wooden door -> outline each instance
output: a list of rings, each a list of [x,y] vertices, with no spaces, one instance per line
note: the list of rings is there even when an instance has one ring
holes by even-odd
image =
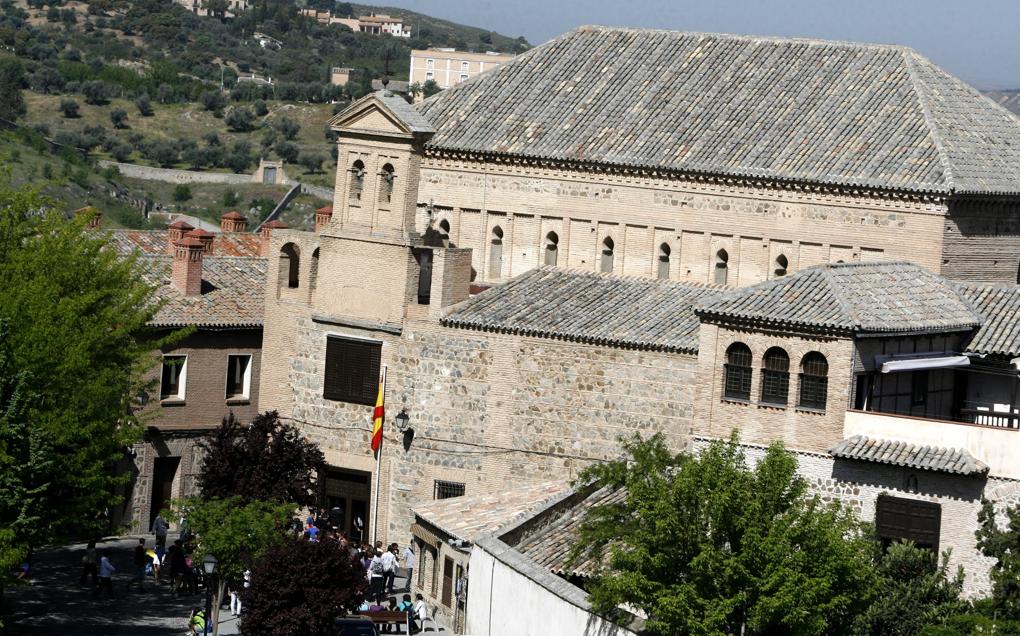
[[[453,560],[449,557],[444,557],[442,592],[442,604],[448,607],[452,607],[453,575]]]

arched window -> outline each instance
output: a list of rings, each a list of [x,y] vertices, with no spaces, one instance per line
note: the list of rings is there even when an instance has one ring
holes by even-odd
[[[450,247],[450,237],[451,227],[449,221],[446,219],[442,219],[438,225],[440,235],[440,239],[444,247]]]
[[[394,169],[392,165],[387,162],[382,168],[379,174],[380,179],[379,190],[379,203],[384,205],[391,203],[394,187]]]
[[[671,247],[666,243],[662,243],[659,247],[657,262],[657,278],[662,279],[669,279],[670,275],[670,263]]]
[[[726,362],[724,368],[724,398],[746,401],[750,400],[752,369],[752,355],[748,346],[739,342],[730,345],[726,352]]]
[[[612,273],[614,266],[614,251],[615,245],[613,239],[610,237],[606,237],[603,242],[602,247],[600,265],[600,271],[604,273]]]
[[[545,243],[544,264],[548,266],[556,266],[558,261],[558,243],[559,239],[557,234],[551,231],[546,236]]]
[[[775,260],[774,276],[777,278],[787,275],[788,269],[788,260],[786,256],[780,253]]]
[[[294,243],[287,243],[281,248],[279,264],[279,283],[282,288],[285,279],[287,288],[299,288],[300,254],[299,248]]]
[[[720,285],[726,285],[728,277],[728,252],[724,249],[720,249],[716,254],[713,278],[713,283]]]
[[[489,253],[489,276],[490,280],[500,278],[502,274],[503,262],[502,253],[503,255],[503,231],[499,226],[495,226],[492,231],[491,235]]]
[[[810,352],[804,356],[801,363],[799,401],[798,406],[813,409],[824,410],[826,406],[828,365],[825,356],[817,352]]]
[[[314,293],[317,283],[317,273],[319,262],[319,256],[320,252],[318,246],[312,253],[311,258],[309,276],[309,296]]]
[[[760,402],[768,404],[786,406],[788,399],[789,373],[789,356],[782,348],[774,347],[767,350],[763,359]]]
[[[352,165],[350,170],[349,185],[349,201],[353,203],[360,203],[364,185],[364,165],[362,161],[356,160]]]

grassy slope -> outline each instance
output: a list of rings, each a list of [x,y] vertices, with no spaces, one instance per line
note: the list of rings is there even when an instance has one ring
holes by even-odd
[[[216,132],[223,143],[229,146],[238,140],[248,139],[257,153],[261,137],[274,121],[286,117],[300,124],[301,129],[295,141],[303,153],[310,152],[325,157],[325,172],[306,174],[300,166],[288,165],[285,169],[291,178],[326,187],[333,187],[333,174],[329,166],[331,162],[330,147],[324,136],[324,127],[331,113],[331,104],[317,104],[269,102],[269,115],[258,119],[260,126],[254,132],[234,133],[228,131],[223,121],[196,104],[153,104],[154,113],[153,117],[141,117],[130,100],[115,99],[105,106],[86,105],[81,96],[67,96],[47,95],[24,91],[28,113],[22,121],[24,125],[44,124],[49,127],[51,137],[62,131],[80,131],[86,126],[102,126],[125,141],[130,132],[142,133],[148,139],[194,139],[203,145],[202,136],[210,132]],[[74,119],[64,119],[58,109],[61,100],[71,98],[79,103],[81,117]],[[108,114],[116,108],[122,108],[129,113],[128,130],[114,130]],[[135,152],[131,162],[147,165]],[[189,168],[183,164],[176,167]]]

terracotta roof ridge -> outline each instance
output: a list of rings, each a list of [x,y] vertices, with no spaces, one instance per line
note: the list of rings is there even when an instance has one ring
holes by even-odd
[[[917,101],[933,144],[938,155],[939,160],[945,171],[944,180],[951,194],[955,189],[952,166],[946,151],[939,127],[931,112],[931,108],[926,95],[922,87],[922,83],[918,77],[915,65],[915,59],[921,57],[917,52],[910,49],[902,49],[900,53],[903,59],[912,88],[912,93]]]

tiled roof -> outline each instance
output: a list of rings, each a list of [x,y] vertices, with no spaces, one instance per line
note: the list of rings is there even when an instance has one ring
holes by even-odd
[[[579,527],[588,509],[602,505],[620,503],[625,499],[627,490],[621,489],[613,491],[607,488],[597,490],[575,505],[562,509],[553,509],[539,513],[529,522],[539,529],[530,533],[526,533],[514,547],[520,553],[538,565],[556,574],[567,576],[590,576],[597,567],[596,558],[590,555],[582,557],[570,567],[566,566],[570,552],[579,539]]]
[[[569,490],[569,486],[563,480],[553,482],[541,483],[517,490],[498,493],[457,497],[431,501],[413,508],[414,514],[453,537],[473,542],[475,537],[483,533],[489,532],[522,516],[531,511],[548,499]]]
[[[1014,357],[1020,356],[1020,286],[1012,285],[978,284],[962,284],[958,286],[961,293],[984,318],[984,322],[976,331],[965,347],[964,351],[980,354],[1004,355]]]
[[[263,323],[265,277],[267,269],[267,259],[255,258],[207,256],[203,258],[202,292],[200,296],[187,296],[170,283],[172,256],[143,256],[138,259],[144,278],[156,287],[156,297],[164,303],[149,325],[156,327],[180,327],[191,325],[210,328],[261,327]]]
[[[166,230],[116,230],[111,233],[113,243],[121,253],[128,253],[136,251],[149,256],[168,254],[168,239]],[[218,233],[214,235],[212,252],[214,256],[259,256],[261,244],[259,235],[247,232],[237,232],[235,233]]]
[[[924,470],[936,471],[969,476],[987,474],[989,467],[972,456],[965,450],[960,449],[918,445],[896,440],[874,439],[865,436],[857,435],[841,441],[832,447],[828,452],[835,458],[867,461]]]
[[[482,293],[452,308],[441,322],[447,326],[562,339],[599,345],[670,351],[696,352],[698,346],[698,320],[691,309],[696,301],[721,293],[719,289],[698,284],[539,267]]]
[[[398,119],[411,133],[432,134],[435,129],[428,119],[412,106],[401,96],[389,90],[378,90],[363,97],[330,119],[331,125],[343,119],[349,114],[357,111],[369,100],[377,100],[390,114]]]
[[[898,46],[586,26],[532,49],[509,62],[429,98],[418,107],[437,129],[430,148],[661,169],[687,174],[707,174],[923,192],[1016,193],[1020,188],[1020,119],[910,49]]]
[[[982,319],[957,293],[952,283],[915,264],[902,262],[876,263],[833,264],[809,268],[791,275],[743,288],[732,290],[704,301],[694,310],[698,315],[711,321],[746,322],[773,327],[844,333],[903,333],[965,331],[979,325]]]

